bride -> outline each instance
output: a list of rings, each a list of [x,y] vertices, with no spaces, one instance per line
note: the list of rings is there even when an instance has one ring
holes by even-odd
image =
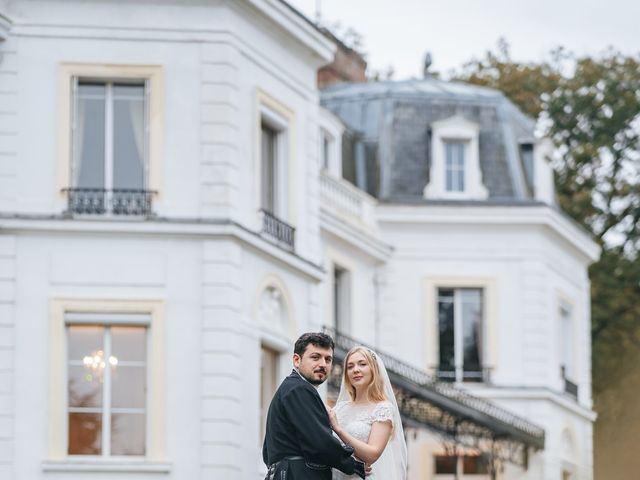
[[[342,442],[353,447],[355,456],[373,468],[367,480],[406,480],[407,451],[398,407],[385,366],[380,358],[372,351],[365,347],[358,346],[351,349],[345,357],[341,389],[335,407],[328,410],[332,428]],[[334,469],[332,480],[357,479],[357,475],[348,476]]]

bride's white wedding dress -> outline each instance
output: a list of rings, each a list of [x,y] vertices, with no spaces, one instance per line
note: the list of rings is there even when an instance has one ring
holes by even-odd
[[[354,404],[353,402],[347,401],[336,404],[335,410],[338,422],[347,432],[357,439],[367,443],[374,422],[379,422],[390,421],[393,425],[393,405],[389,402],[383,402],[361,405]],[[335,469],[333,471],[333,480],[355,480],[361,478],[356,475],[347,475]],[[376,475],[376,462],[372,467],[372,473],[366,480],[385,480]]]
[[[370,480],[407,480],[407,452],[402,423],[397,403],[387,371],[381,358],[373,352],[371,352],[377,363],[383,383],[383,390],[387,401],[363,405],[355,405],[352,401],[343,382],[335,407],[335,411],[338,422],[347,432],[357,439],[368,443],[369,437],[373,423],[379,421],[390,421],[392,425],[392,434],[383,452],[378,459],[372,466],[372,473],[365,479]],[[349,476],[333,468],[332,480],[360,480],[357,475]]]

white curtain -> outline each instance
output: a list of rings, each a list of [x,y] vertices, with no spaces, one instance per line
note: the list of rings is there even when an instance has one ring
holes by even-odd
[[[129,100],[129,113],[133,130],[133,134],[137,153],[138,159],[142,173],[142,180],[143,184],[139,186],[144,189],[145,179],[145,137],[145,112],[146,108],[145,101],[145,93],[143,88],[141,100],[133,99]]]
[[[72,97],[73,101],[73,139],[72,137],[73,147],[71,169],[71,187],[80,187],[79,183],[84,147],[84,132],[86,117],[85,101],[79,97],[79,92],[77,78],[74,78],[73,83]]]

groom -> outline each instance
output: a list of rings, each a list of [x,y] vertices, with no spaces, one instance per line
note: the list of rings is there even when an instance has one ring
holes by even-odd
[[[331,337],[323,333],[305,333],[295,342],[293,358],[294,370],[282,383],[276,392],[269,407],[263,451],[263,460],[268,467],[267,480],[332,480],[331,466],[349,475],[355,474],[365,479],[365,465],[352,456],[353,450],[350,446],[343,446],[339,440],[333,436],[326,408],[317,391],[318,387],[328,378],[333,360],[334,343]]]

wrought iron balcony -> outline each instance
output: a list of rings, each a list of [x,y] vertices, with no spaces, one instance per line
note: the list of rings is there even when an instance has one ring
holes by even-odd
[[[545,433],[543,429],[527,420],[504,409],[487,400],[471,395],[464,389],[452,383],[440,381],[435,376],[414,367],[388,354],[377,350],[377,354],[383,359],[393,386],[403,420],[408,425],[424,428],[434,431],[454,441],[487,455],[496,463],[507,461],[527,468],[529,450],[543,449],[545,445]],[[349,349],[356,345],[367,345],[330,328],[324,329],[333,336],[335,343],[333,375],[329,379],[330,391],[339,389],[342,368],[340,364]]]
[[[280,244],[281,244],[289,249],[293,250],[295,237],[295,228],[283,221],[267,210],[261,209],[260,212],[262,216],[262,233],[275,240]]]
[[[567,378],[566,373],[565,367],[561,365],[561,375],[564,382],[564,392],[576,399],[578,398],[579,389],[578,385],[574,382]]]
[[[110,190],[98,188],[70,188],[63,190],[68,196],[68,212],[72,214],[85,215],[142,216],[149,216],[152,212],[152,198],[157,192],[149,190],[125,189],[114,189]]]
[[[566,378],[564,380],[564,386],[565,392],[576,399],[578,398],[578,394],[579,388],[577,384]]]

